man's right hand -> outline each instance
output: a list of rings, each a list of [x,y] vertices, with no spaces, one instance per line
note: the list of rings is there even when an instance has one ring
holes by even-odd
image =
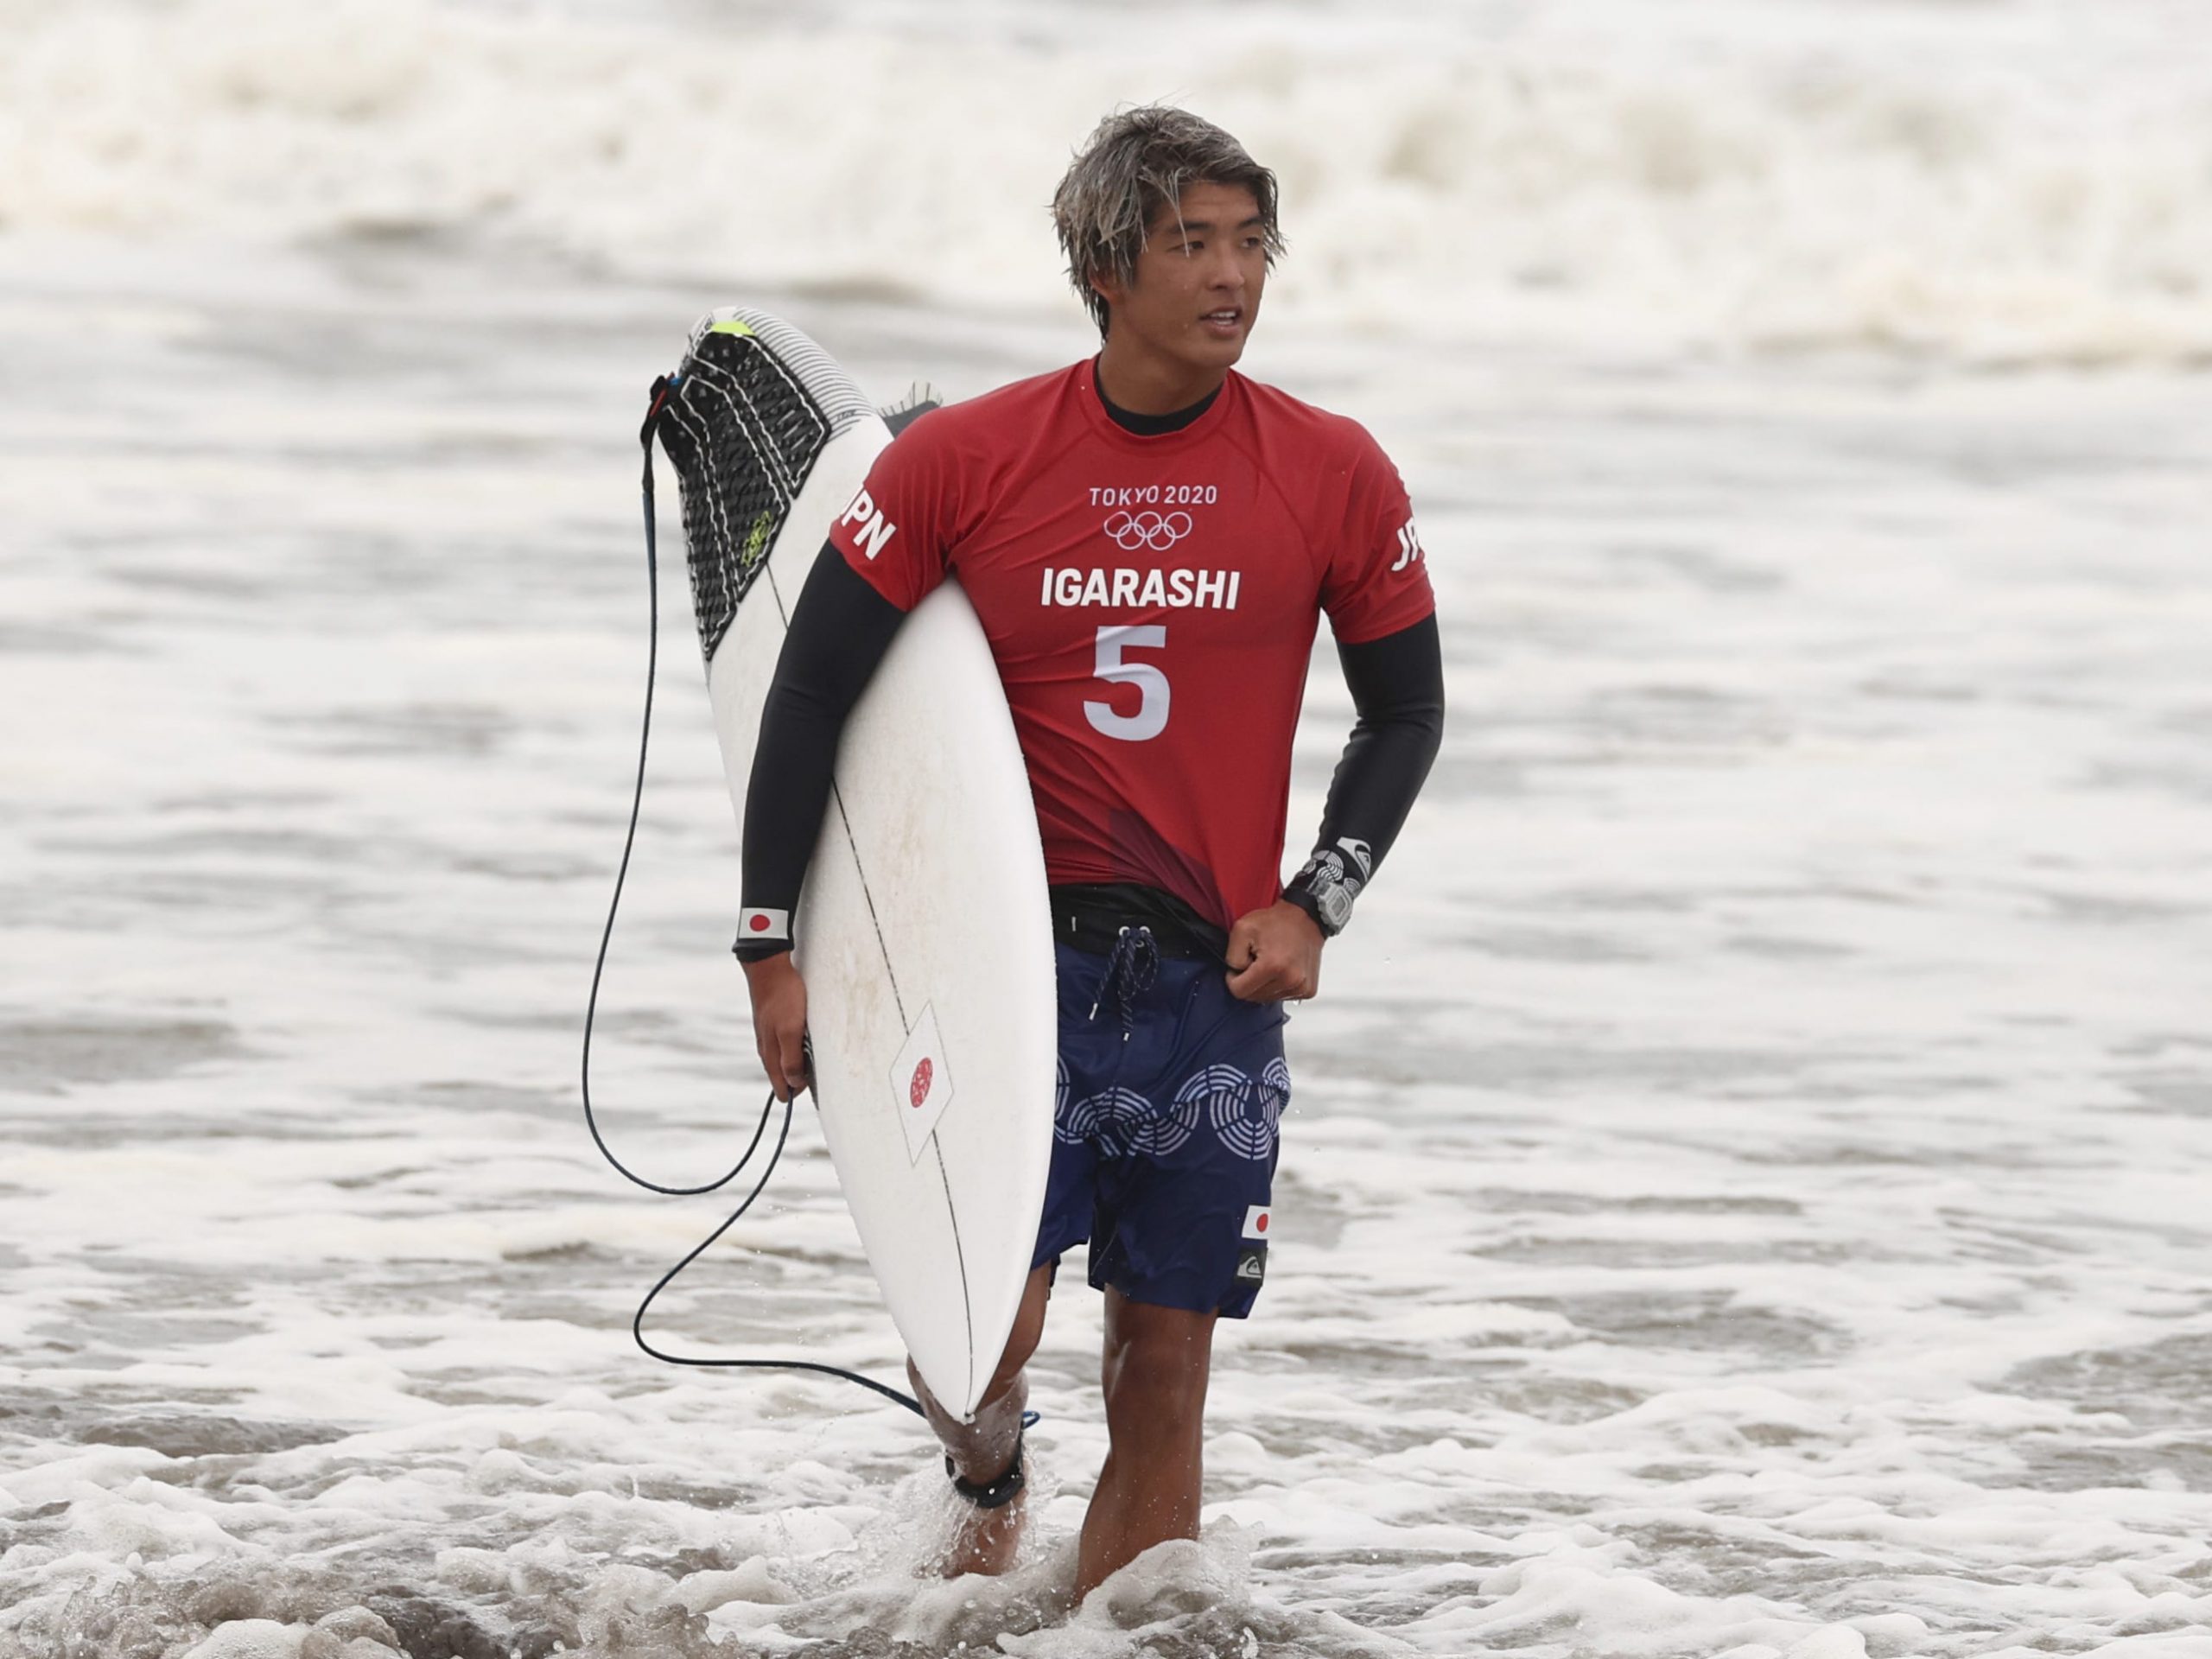
[[[806,989],[789,950],[760,961],[742,963],[749,988],[759,1057],[779,1102],[789,1102],[799,1090],[811,1087],[805,1055]]]

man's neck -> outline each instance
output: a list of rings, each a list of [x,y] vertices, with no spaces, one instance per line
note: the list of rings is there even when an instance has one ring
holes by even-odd
[[[1116,407],[1140,415],[1165,415],[1191,407],[1217,391],[1226,379],[1228,369],[1198,368],[1167,359],[1131,351],[1117,351],[1116,338],[1109,334],[1097,359],[1098,385],[1104,397]]]
[[[1218,387],[1187,407],[1156,416],[1125,410],[1107,395],[1096,364],[1093,362],[1093,385],[1108,416],[1118,427],[1141,436],[1156,436],[1180,430],[1192,424],[1210,408],[1220,391]]]

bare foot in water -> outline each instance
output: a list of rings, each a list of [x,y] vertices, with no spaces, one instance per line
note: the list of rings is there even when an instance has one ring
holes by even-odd
[[[1026,1493],[1017,1493],[1007,1504],[994,1510],[982,1510],[956,1496],[957,1510],[954,1535],[945,1552],[941,1574],[950,1580],[969,1573],[998,1576],[1013,1567],[1019,1548],[1026,1507]]]

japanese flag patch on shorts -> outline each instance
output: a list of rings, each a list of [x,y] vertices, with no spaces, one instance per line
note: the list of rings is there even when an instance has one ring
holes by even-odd
[[[1234,1275],[1238,1282],[1257,1284],[1264,1281],[1271,1213],[1269,1206],[1249,1206],[1247,1211]]]

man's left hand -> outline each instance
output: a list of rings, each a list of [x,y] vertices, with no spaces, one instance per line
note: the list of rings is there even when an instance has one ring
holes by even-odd
[[[1232,970],[1226,982],[1230,993],[1242,1000],[1255,1002],[1307,999],[1316,995],[1324,938],[1317,923],[1306,911],[1284,900],[1239,918],[1230,931],[1227,957]]]

